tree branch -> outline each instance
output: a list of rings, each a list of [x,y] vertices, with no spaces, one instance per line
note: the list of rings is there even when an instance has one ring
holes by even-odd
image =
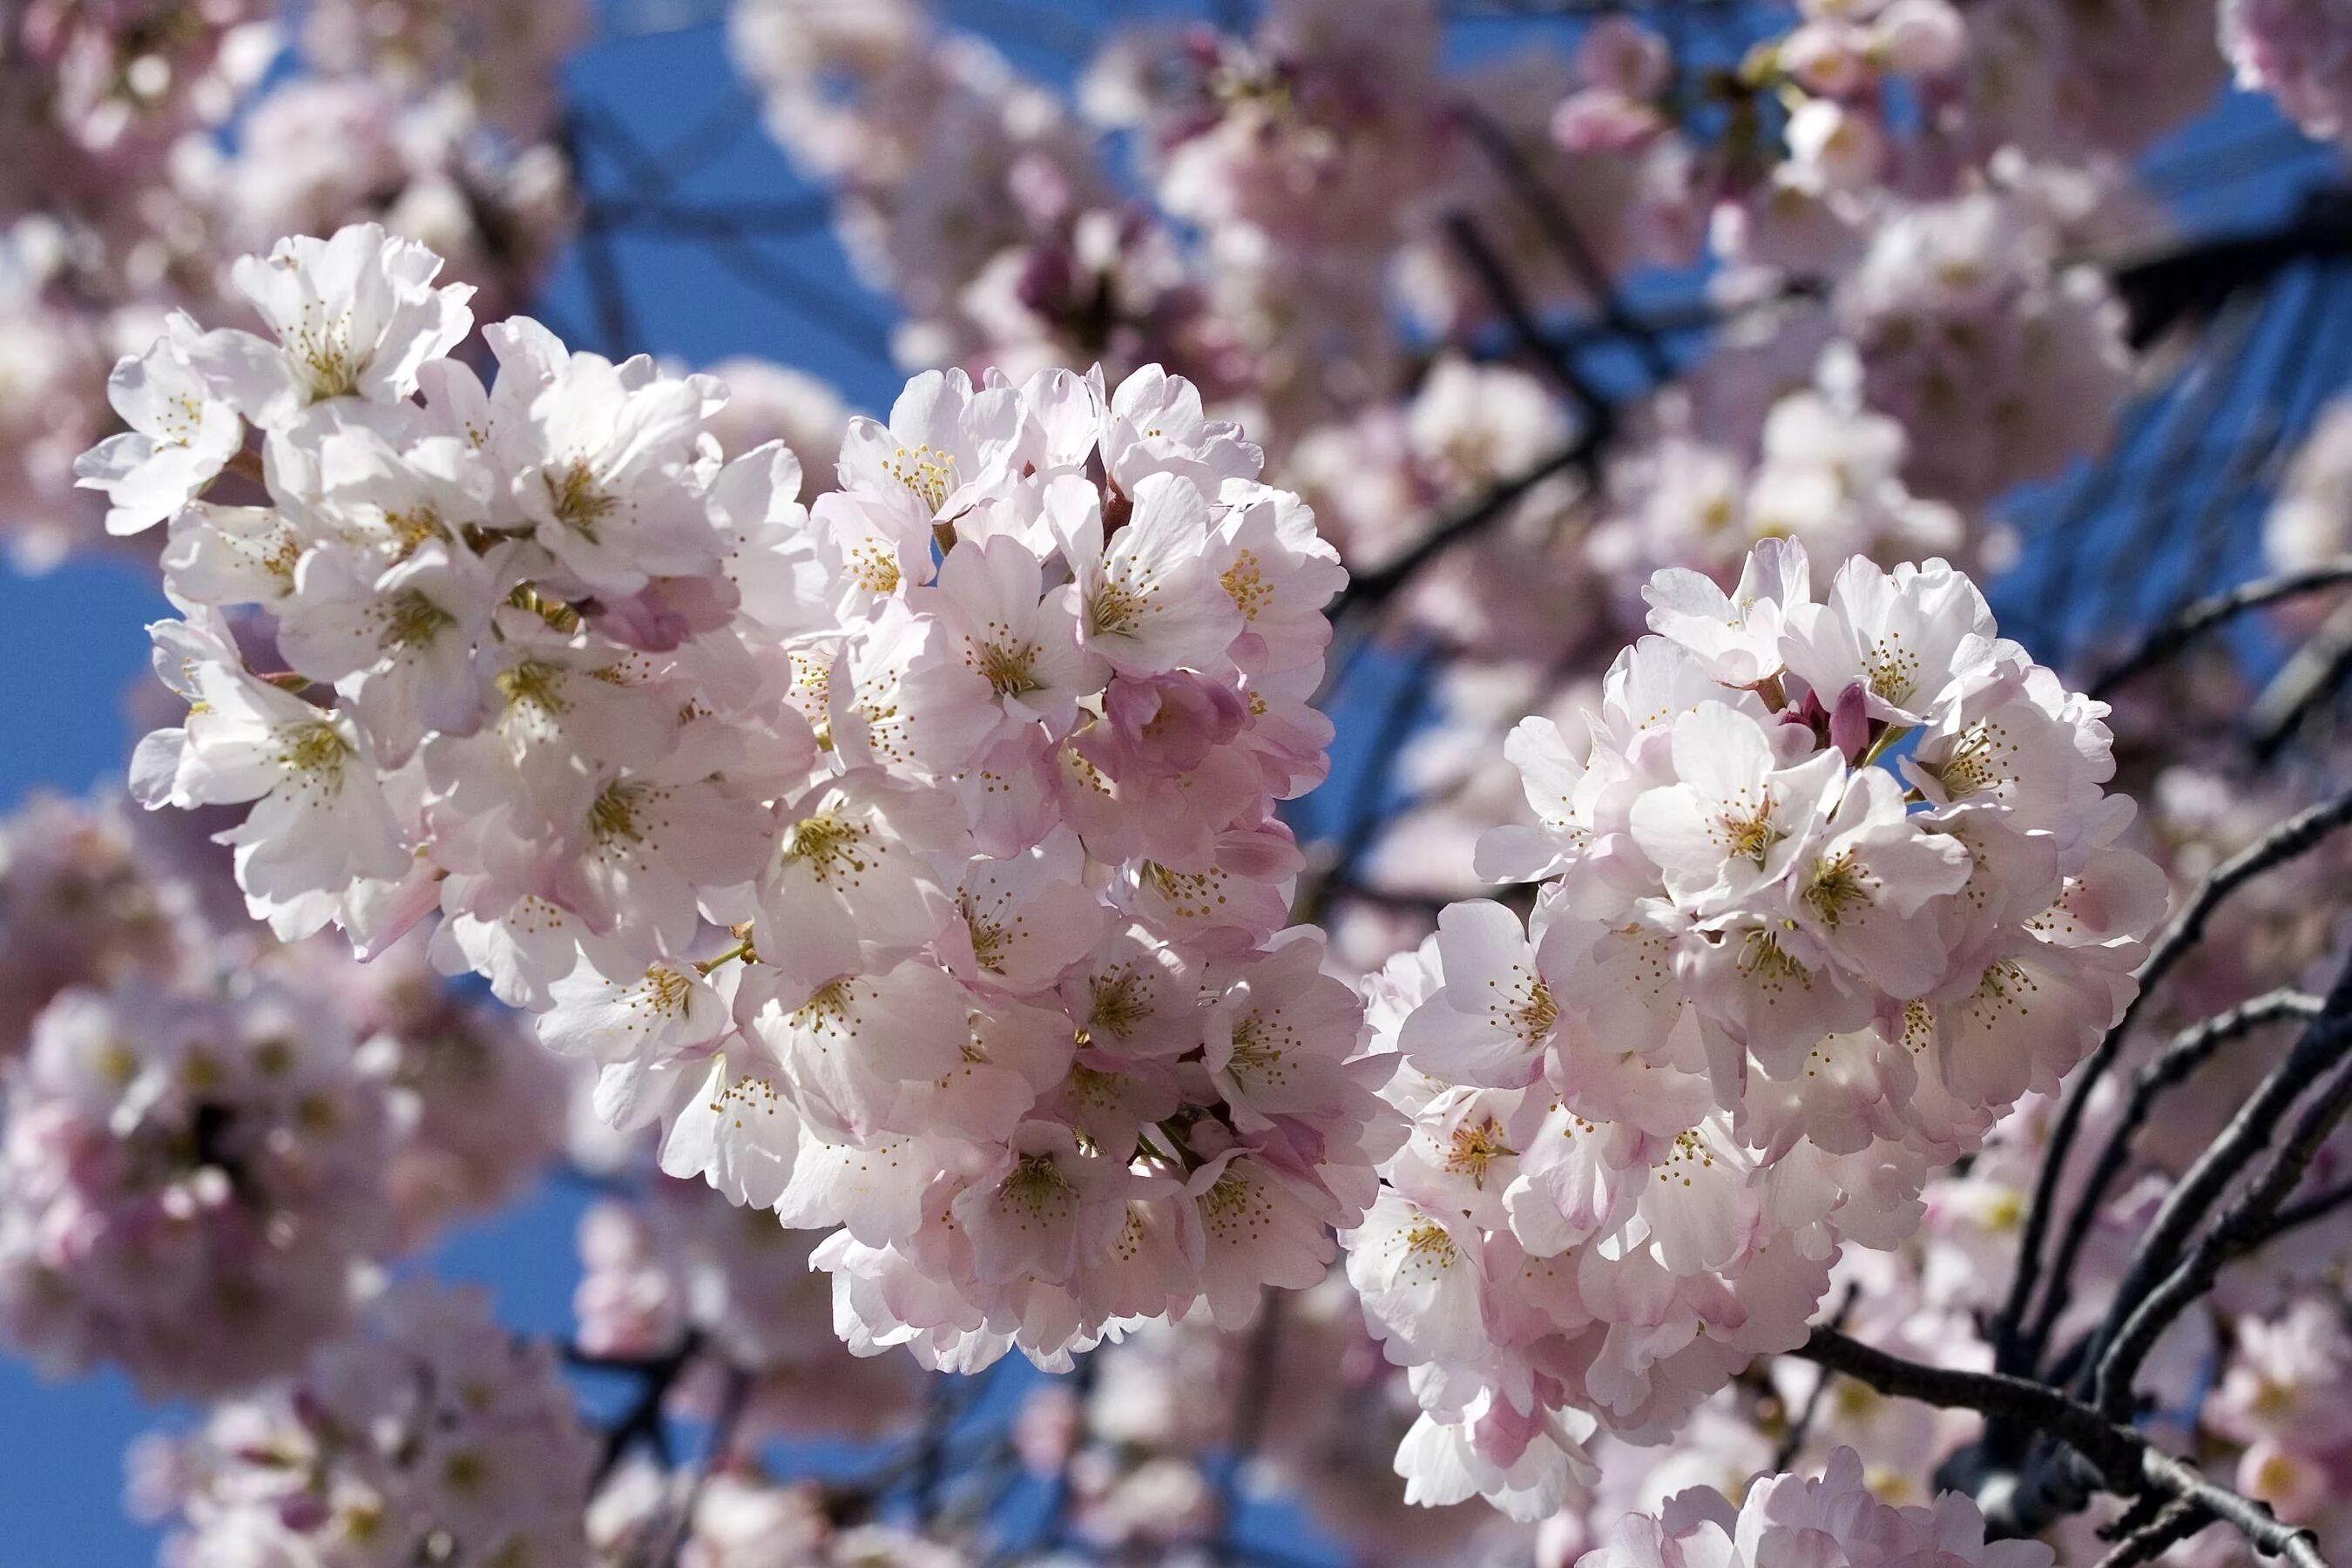
[[[2264,1506],[2210,1481],[2189,1462],[2158,1448],[2142,1434],[2040,1382],[2000,1373],[1979,1373],[1927,1365],[1890,1354],[1825,1326],[1815,1326],[1806,1344],[1790,1353],[1888,1394],[1916,1399],[1939,1407],[1967,1409],[2033,1426],[2079,1455],[2095,1471],[2105,1489],[2129,1500],[2153,1494],[2204,1511],[2238,1528],[2257,1549],[2286,1557],[2297,1568],[2326,1568],[2310,1531],[2285,1525]]]
[[[2161,1052],[2136,1072],[2128,1103],[2113,1126],[2075,1202],[2048,1270],[2048,1290],[2024,1338],[2025,1364],[2038,1367],[2053,1327],[2070,1300],[2074,1268],[2095,1220],[2105,1194],[2125,1167],[2133,1136],[2146,1121],[2157,1099],[2201,1067],[2222,1045],[2242,1037],[2263,1025],[2286,1018],[2313,1018],[2323,1009],[2322,998],[2283,987],[2256,997],[2180,1031]]]
[[[2352,1043],[2352,962],[2347,962],[2323,1010],[2215,1142],[2176,1185],[2128,1264],[2095,1362],[2093,1390],[2099,1408],[2114,1415],[2128,1412],[2131,1383],[2147,1352],[2178,1314],[2211,1286],[2223,1266],[2264,1240],[2270,1220],[2300,1182],[2316,1151],[2352,1104],[2352,1066],[2344,1059]],[[2297,1119],[2278,1155],[2182,1258],[2179,1257],[2188,1237],[2239,1173],[2268,1142],[2279,1123],[2315,1080],[2322,1088]]]
[[[2042,1346],[2030,1346],[2021,1331],[2039,1280],[2041,1253],[2052,1220],[2064,1168],[2096,1084],[2114,1061],[2146,998],[2168,972],[2200,942],[2214,912],[2237,889],[2262,873],[2301,856],[2352,820],[2352,791],[2296,815],[2218,868],[2158,935],[2136,975],[2137,989],[2120,1016],[2074,1073],[2056,1118],[2021,1231],[2016,1268],[2010,1290],[1989,1329],[1999,1369],[2009,1373],[2027,1369],[2026,1351],[2038,1357]]]
[[[692,1533],[695,1515],[703,1489],[713,1472],[726,1462],[748,1404],[754,1381],[751,1373],[730,1364],[725,1370],[722,1392],[702,1459],[688,1477],[677,1500],[666,1543],[655,1560],[662,1568],[677,1568]]]
[[[689,1330],[674,1350],[660,1356],[646,1358],[611,1358],[590,1355],[568,1346],[561,1352],[569,1363],[592,1369],[629,1372],[641,1379],[636,1396],[620,1417],[604,1430],[603,1447],[592,1477],[590,1490],[592,1497],[608,1479],[629,1447],[642,1440],[667,1462],[668,1438],[663,1410],[671,1391],[704,1349],[700,1331]]]
[[[2193,1504],[2177,1499],[2168,1502],[2156,1502],[2151,1497],[2135,1507],[2135,1513],[2146,1513],[2146,1520],[2133,1522],[2112,1537],[2119,1542],[2099,1563],[2097,1568],[2131,1568],[2152,1560],[2211,1522],[2210,1516]]]
[[[1654,381],[1663,384],[1675,375],[1675,366],[1659,342],[1626,311],[1614,282],[1572,218],[1503,127],[1467,100],[1456,102],[1454,112],[1592,302],[1593,308],[1612,332],[1632,346]]]
[[[1588,418],[1605,418],[1606,399],[1581,376],[1570,352],[1543,329],[1504,262],[1468,214],[1455,213],[1444,220],[1445,232],[1521,346],[1580,408]]]
[[[2192,602],[2147,635],[2133,651],[2096,678],[2089,689],[2091,696],[2105,698],[2117,687],[2165,659],[2201,636],[2243,613],[2352,582],[2352,558],[2335,560],[2314,567],[2250,582]]]
[[[1517,474],[1498,482],[1435,526],[1385,565],[1355,574],[1331,605],[1330,617],[1336,624],[1344,614],[1376,609],[1406,585],[1429,562],[1499,521],[1516,503],[1547,481],[1570,468],[1593,465],[1601,445],[1596,435],[1589,430]]]

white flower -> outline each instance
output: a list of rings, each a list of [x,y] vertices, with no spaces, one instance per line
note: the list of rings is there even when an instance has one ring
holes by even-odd
[[[1391,1192],[1381,1195],[1360,1226],[1343,1235],[1349,1279],[1362,1299],[1368,1319],[1388,1344],[1389,1358],[1400,1364],[1441,1363],[1477,1364],[1489,1345],[1481,1307],[1480,1253],[1476,1236],[1457,1234],[1441,1216]]]
[[[554,1005],[534,1020],[539,1039],[552,1050],[609,1061],[638,1057],[666,1058],[712,1043],[732,1031],[729,1008],[709,982],[687,963],[657,962],[647,965],[641,975],[607,978],[586,962],[550,988]]]
[[[1498,903],[1477,901],[1450,905],[1442,912],[1436,942],[1444,977],[1444,989],[1406,1020],[1398,1047],[1412,1066],[1443,1081],[1503,1088],[1521,1087],[1540,1077],[1560,1025],[1561,1003],[1545,970],[1545,952],[1559,952],[1560,941],[1532,944],[1518,918]]]
[[[1658,867],[1677,904],[1700,910],[1720,908],[1785,875],[1804,837],[1837,800],[1847,768],[1834,751],[1822,751],[1788,764],[1775,749],[1773,734],[1755,720],[1724,703],[1709,701],[1673,721],[1671,759],[1677,783],[1646,791],[1632,805],[1630,821],[1634,840]]]
[[[440,258],[413,240],[392,237],[374,223],[345,226],[327,240],[300,237],[281,241],[268,258],[246,257],[232,268],[231,280],[267,323],[276,342],[230,328],[189,340],[184,352],[198,372],[247,418],[268,431],[285,428],[314,403],[349,397],[384,405],[406,399],[416,390],[420,367],[448,353],[472,329],[471,285],[431,286],[442,265]]]
[[[1827,708],[1851,684],[1863,687],[1871,718],[1907,727],[1923,721],[1927,700],[1974,681],[1990,668],[1996,650],[1992,613],[1970,580],[1942,561],[1899,564],[1891,573],[1858,557],[1840,569],[1824,604],[1800,604],[1788,610],[1780,648],[1792,673],[1805,680]]]
[[[159,764],[140,778],[144,804],[190,805],[254,802],[246,820],[221,837],[236,847],[236,874],[257,917],[278,920],[284,935],[305,934],[329,917],[314,896],[341,892],[359,878],[399,878],[410,863],[404,835],[375,774],[374,758],[349,721],[269,685],[216,657],[205,657],[188,672],[194,702],[184,730],[157,731],[142,748],[142,761],[176,750],[168,776]],[[170,624],[158,624],[159,657],[169,644]]]
[[[194,324],[175,315],[169,333],[141,356],[122,358],[108,378],[108,400],[130,429],[110,437],[75,460],[79,486],[106,491],[110,504],[105,524],[110,534],[132,534],[174,516],[203,492],[241,447],[245,429],[235,410],[188,362],[187,350],[194,338]]]
[[[659,1152],[659,1168],[667,1174],[686,1179],[701,1178],[734,1203],[758,1207],[772,1206],[784,1194],[800,1145],[801,1125],[780,1066],[759,1046],[738,1037],[709,1057],[707,1066],[687,1061],[674,1073],[674,1108],[667,1116]]]
[[[1749,686],[1772,675],[1780,666],[1780,638],[1786,614],[1811,600],[1809,563],[1803,547],[1792,540],[1768,539],[1750,552],[1736,589],[1727,595],[1700,573],[1675,567],[1656,573],[1643,592],[1651,607],[1648,622],[1654,630],[1685,647],[1702,659],[1713,678],[1727,686]]]
[[[1209,563],[1208,504],[1191,479],[1153,473],[1139,482],[1132,516],[1105,544],[1101,501],[1092,487],[1072,478],[1056,479],[1047,489],[1048,514],[1075,579],[1068,593],[1082,642],[1122,672],[1147,675],[1181,668],[1218,668],[1245,619]]]
[[[994,700],[1015,723],[1042,720],[1053,734],[1066,733],[1075,722],[1079,698],[1101,689],[1105,675],[1101,661],[1082,649],[1072,608],[1063,595],[1045,596],[1040,562],[1025,546],[1008,537],[960,545],[940,562],[933,601],[946,626],[949,645],[960,651],[965,666],[986,680]]]
[[[713,571],[722,558],[722,542],[693,485],[696,437],[712,392],[705,378],[656,378],[642,361],[621,365],[584,352],[565,356],[518,419],[501,419],[492,437],[491,451],[508,475],[512,503],[534,528],[536,541],[590,589],[606,593],[631,594],[652,577],[697,575]],[[492,338],[502,348],[513,340]]]

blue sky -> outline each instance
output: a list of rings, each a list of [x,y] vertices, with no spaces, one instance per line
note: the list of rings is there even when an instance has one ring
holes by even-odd
[[[0,805],[43,786],[76,792],[119,774],[130,735],[124,695],[146,667],[145,623],[170,611],[142,574],[124,564],[94,560],[32,580],[0,572]],[[103,1568],[152,1562],[154,1534],[124,1520],[120,1506],[121,1457],[129,1440],[155,1419],[113,1374],[46,1384],[16,1362],[0,1363],[0,1568]],[[672,242],[625,237],[617,242],[636,347],[704,363],[731,353],[756,353],[834,380],[857,405],[884,407],[900,377],[889,365],[748,285],[709,251]],[[747,122],[756,111],[727,67],[720,27],[705,22],[664,33],[624,37],[588,48],[572,68],[577,95],[603,106],[642,143],[661,153],[687,145],[722,147],[698,169],[688,189],[695,198],[787,198],[801,186],[754,124],[715,144],[706,133],[729,114]],[[457,1233],[429,1260],[444,1275],[491,1285],[506,1320],[520,1328],[562,1331],[574,1273],[572,1226],[583,1199],[577,1191],[556,1186],[494,1221]],[[854,281],[831,238],[820,231],[774,252],[842,298],[832,310],[881,326],[888,307]],[[2244,222],[2277,206],[2284,184],[2231,185],[2223,195],[2189,201],[2199,224]],[[549,292],[550,317],[593,343],[595,318],[577,260],[568,260]],[[2192,148],[2229,145],[2264,121],[2262,111],[2240,102],[2186,140]],[[611,192],[617,174],[605,163],[596,183]]]

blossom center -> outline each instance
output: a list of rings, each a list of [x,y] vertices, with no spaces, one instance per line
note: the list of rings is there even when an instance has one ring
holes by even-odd
[[[858,886],[861,875],[872,868],[872,858],[861,850],[867,830],[832,813],[803,818],[788,831],[782,850],[785,861],[803,860],[813,878],[830,888],[837,886],[836,878],[845,881],[851,887]]]
[[[575,459],[560,475],[545,478],[551,509],[559,521],[593,543],[602,522],[617,506],[619,499],[602,490],[591,468],[584,459]]]
[[[936,514],[952,487],[955,464],[954,454],[937,450],[925,444],[910,448],[900,447],[885,466],[888,473],[919,499]]]
[[[1478,1122],[1458,1125],[1450,1135],[1448,1152],[1443,1167],[1448,1173],[1469,1176],[1476,1188],[1483,1191],[1490,1164],[1496,1159],[1514,1155],[1517,1152],[1507,1144],[1501,1123],[1490,1115]]]
[[[1801,896],[1824,924],[1835,929],[1852,910],[1873,902],[1872,889],[1876,880],[1860,862],[1853,851],[1848,848],[1817,862]]]

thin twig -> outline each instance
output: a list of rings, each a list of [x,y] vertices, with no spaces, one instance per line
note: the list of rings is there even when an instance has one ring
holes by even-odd
[[[1966,1409],[2035,1427],[2083,1458],[2110,1490],[2129,1500],[2152,1492],[2190,1504],[2235,1527],[2260,1551],[2285,1556],[2295,1568],[2326,1568],[2311,1532],[2280,1521],[2268,1508],[2210,1481],[2191,1463],[2158,1447],[2141,1433],[2042,1383],[2005,1373],[1970,1372],[1913,1362],[1864,1343],[1825,1325],[1814,1327],[1805,1345],[1790,1353],[1854,1378],[1883,1393],[1913,1398],[1939,1407]]]
[[[2345,1060],[2352,1041],[2352,963],[2347,963],[2320,1014],[2310,1022],[2293,1048],[2173,1190],[2127,1265],[2091,1376],[2097,1406],[2114,1415],[2128,1409],[2131,1384],[2143,1359],[2175,1317],[2214,1282],[2223,1266],[2264,1240],[2269,1223],[2303,1178],[2312,1158],[2352,1103],[2352,1068]],[[2182,1258],[2189,1235],[2315,1081],[2321,1084],[2271,1163]]]
[[[2296,1568],[2327,1568],[2312,1531],[2280,1521],[2266,1504],[2244,1497],[2208,1479],[2187,1460],[2150,1447],[2143,1452],[2142,1465],[2148,1482],[2189,1505],[2235,1527],[2262,1552],[2284,1557]]]
[[[2097,1218],[2105,1195],[2126,1165],[2133,1135],[2146,1121],[2157,1099],[2197,1070],[2222,1046],[2275,1020],[2315,1017],[2324,1005],[2321,997],[2283,987],[2256,997],[2185,1028],[2135,1073],[2128,1103],[2111,1129],[2075,1201],[2048,1270],[2048,1289],[2024,1338],[2026,1367],[2038,1365],[2053,1329],[2069,1303],[2075,1263]]]
[[[2266,1242],[2287,1231],[2315,1222],[2352,1205],[2352,1180],[2320,1189],[2308,1197],[2283,1206],[2269,1220],[2261,1239]]]
[[[715,1415],[703,1458],[688,1477],[671,1519],[667,1542],[654,1561],[661,1568],[677,1568],[690,1537],[700,1496],[711,1474],[726,1462],[748,1405],[754,1380],[750,1373],[730,1364],[726,1368],[719,1405]]]
[[[1269,1289],[1261,1294],[1260,1313],[1250,1332],[1241,1385],[1236,1389],[1229,1447],[1217,1494],[1218,1520],[1217,1541],[1229,1554],[1235,1547],[1234,1532],[1242,1476],[1263,1442],[1279,1363],[1284,1316],[1282,1292]]]
[[[2184,1541],[2211,1522],[2211,1517],[2195,1504],[2177,1499],[2156,1506],[2153,1515],[2147,1522],[2122,1533],[2116,1546],[2102,1559],[2097,1568],[2137,1568],[2138,1564],[2151,1562],[2173,1545]]]
[[[1601,444],[1590,429],[1519,472],[1495,484],[1454,514],[1432,527],[1415,543],[1381,566],[1354,574],[1331,605],[1330,617],[1336,624],[1346,613],[1375,609],[1401,590],[1431,561],[1502,519],[1516,503],[1547,481],[1570,469],[1595,463]]]
[[[2330,698],[2352,671],[2352,603],[2340,606],[2287,661],[2249,709],[2247,726],[2252,752],[2257,761],[2267,761],[2282,749],[2309,712]]]
[[[1808,1394],[1802,1409],[1794,1415],[1776,1447],[1771,1471],[1788,1471],[1797,1460],[1823,1405],[1834,1374],[1824,1367]],[[1827,1324],[1833,1331],[1842,1331],[1858,1295],[1855,1287],[1849,1284]]]
[[[2238,888],[2265,871],[2299,857],[2352,820],[2352,791],[2294,816],[2217,868],[2152,942],[2148,955],[2136,973],[2137,990],[2119,1017],[2074,1074],[2056,1117],[2021,1233],[2017,1264],[2009,1292],[1989,1329],[1998,1368],[2010,1372],[2024,1369],[2028,1350],[2037,1358],[2043,1346],[2029,1345],[2021,1331],[2040,1277],[2041,1253],[2054,1215],[2057,1194],[2071,1151],[2096,1086],[2113,1062],[2142,1005],[2159,981],[2200,939],[2214,912]]]
[[[1454,105],[1455,115],[1581,287],[1604,322],[1632,347],[1653,379],[1662,384],[1674,376],[1675,368],[1660,342],[1627,312],[1613,280],[1568,211],[1512,139],[1508,132],[1468,100]]]
[[[2092,696],[2104,698],[2126,680],[2167,658],[2205,633],[2246,612],[2352,582],[2352,558],[2341,558],[2309,568],[2256,580],[2192,602],[2152,632],[2129,654],[2095,679],[2089,689]]]
[[[612,237],[594,202],[583,203],[579,233],[580,255],[596,322],[600,343],[607,356],[617,361],[631,354],[636,336],[625,284]],[[573,177],[584,188],[586,182],[585,138],[583,132],[592,129],[592,121],[582,115],[566,116],[561,129],[562,146]]]
[[[1480,281],[1482,288],[1521,346],[1536,363],[1581,408],[1588,418],[1601,417],[1606,399],[1580,375],[1571,353],[1538,322],[1510,271],[1471,216],[1458,212],[1446,218],[1444,226],[1450,240]]]
[[[573,1364],[603,1370],[628,1371],[640,1379],[637,1394],[628,1409],[605,1430],[598,1462],[592,1474],[591,1496],[603,1487],[630,1447],[642,1440],[667,1463],[668,1436],[663,1413],[668,1395],[702,1351],[704,1342],[698,1331],[689,1330],[674,1350],[660,1356],[638,1359],[594,1357],[567,1346],[562,1354]]]

